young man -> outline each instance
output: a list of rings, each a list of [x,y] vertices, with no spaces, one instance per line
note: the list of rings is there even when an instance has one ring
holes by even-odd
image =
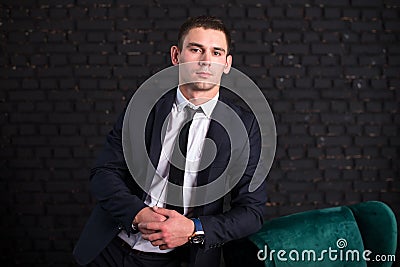
[[[253,192],[249,192],[248,188],[258,162],[261,148],[261,138],[258,125],[253,115],[220,96],[220,81],[223,73],[228,73],[232,63],[232,57],[229,53],[231,40],[230,33],[219,19],[213,17],[201,16],[186,21],[181,27],[178,38],[178,45],[170,47],[172,64],[179,67],[179,86],[161,97],[148,117],[145,132],[149,153],[155,159],[153,163],[156,173],[163,179],[148,177],[150,186],[146,191],[136,183],[128,169],[122,146],[123,113],[108,136],[106,145],[91,174],[91,189],[98,202],[74,250],[74,255],[79,264],[94,266],[220,266],[221,246],[226,242],[244,237],[255,232],[261,227],[266,199],[265,182]],[[178,205],[172,205],[168,199],[173,195],[169,186],[165,186],[167,181],[189,188],[207,184],[216,180],[225,171],[231,176],[239,175],[229,162],[233,157],[238,165],[244,164],[245,168],[230,192],[231,198],[231,207],[229,211],[223,212],[223,195],[218,199],[200,206],[191,205],[194,194],[189,190],[178,191]],[[248,158],[238,155],[234,151],[242,151],[245,143],[236,144],[230,143],[230,137],[221,124],[213,119],[215,115],[226,122],[231,120],[229,113],[223,114],[226,106],[233,110],[243,123],[247,133],[243,138],[247,140],[250,148]],[[206,168],[201,168],[199,162],[209,152],[204,148],[205,138],[213,141],[217,150],[212,162]],[[183,171],[170,162],[177,150],[177,143],[186,158]],[[160,134],[162,125],[165,121],[167,126],[164,133]]]

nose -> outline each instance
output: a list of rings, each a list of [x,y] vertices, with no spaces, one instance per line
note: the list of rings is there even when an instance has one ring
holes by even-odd
[[[210,58],[211,60],[211,56],[209,52],[204,52],[201,57],[199,63],[199,64],[203,66],[204,65],[210,65],[211,63]]]

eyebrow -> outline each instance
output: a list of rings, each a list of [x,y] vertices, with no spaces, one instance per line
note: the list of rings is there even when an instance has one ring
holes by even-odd
[[[195,46],[199,47],[203,49],[204,47],[204,45],[197,43],[193,42],[189,42],[191,43],[188,43],[187,47],[194,46]],[[213,47],[214,50],[226,52],[225,49],[224,49],[220,47]]]

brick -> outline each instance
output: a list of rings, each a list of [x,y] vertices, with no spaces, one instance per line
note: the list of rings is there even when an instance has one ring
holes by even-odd
[[[321,56],[321,57],[320,61],[322,66],[337,66],[339,64],[338,59],[337,57],[329,56]]]
[[[354,123],[355,121],[355,116],[354,116],[350,114],[330,114],[322,113],[321,116],[321,120],[325,122],[326,123],[335,123],[339,124],[346,123]]]
[[[339,204],[343,199],[343,194],[338,192],[328,192],[325,194],[325,198],[326,202],[332,205],[339,205]]]
[[[284,77],[293,76],[304,76],[305,72],[305,69],[301,67],[300,68],[296,67],[272,67],[269,72],[271,76],[275,77],[278,76],[286,76]]]
[[[392,125],[383,125],[382,128],[382,134],[385,136],[397,136],[398,132],[398,130],[396,126]]]
[[[271,55],[267,55],[263,57],[263,64],[266,66],[271,66],[278,65],[280,62],[280,58],[277,56]],[[235,62],[237,61],[235,57]]]
[[[308,23],[306,21],[302,20],[280,20],[276,19],[278,20],[274,20],[272,24],[273,29],[278,30],[299,30],[306,29],[308,25],[307,25]]]
[[[333,21],[327,20],[315,20],[311,22],[311,28],[315,30],[316,31],[336,30],[344,30],[346,27],[346,25],[344,21],[337,20]]]
[[[290,7],[286,9],[286,16],[290,18],[303,18],[304,9],[299,7]]]
[[[383,5],[383,1],[380,0],[376,1],[367,1],[367,2],[360,0],[352,0],[351,5],[357,7],[379,7]]]
[[[318,33],[314,32],[305,32],[304,35],[304,40],[302,40],[306,43],[309,43],[316,42],[320,41],[320,37],[319,37]]]
[[[105,44],[99,43],[101,44],[83,44],[78,46],[78,48],[79,52],[84,53],[109,53],[114,51],[114,45],[109,44]]]
[[[298,102],[294,103],[294,111],[297,112],[309,112],[311,109],[311,102],[309,101],[296,101]]]
[[[328,135],[333,136],[337,136],[344,135],[345,133],[345,127],[341,125],[328,125]]]
[[[135,77],[139,75],[148,77],[149,73],[148,69],[144,69],[143,67],[114,67],[114,72],[113,70],[114,75],[119,76],[126,77],[130,77],[134,76]]]
[[[324,17],[328,19],[335,19],[340,18],[341,14],[341,9],[339,8],[334,7],[336,8],[325,7],[327,8],[324,8]]]
[[[272,18],[283,18],[284,16],[284,9],[280,7],[268,7],[267,10],[267,17]]]
[[[349,136],[322,136],[317,139],[317,145],[320,146],[331,146],[340,147],[342,146],[347,147],[351,145],[352,143],[352,138]]]
[[[317,5],[332,6],[339,6],[346,7],[350,5],[349,0],[340,0],[332,2],[333,1],[325,0],[316,0],[315,4]]]
[[[318,97],[318,93],[316,90],[304,89],[288,89],[283,92],[283,96],[295,99],[317,99]]]
[[[264,10],[260,8],[254,8],[250,7],[247,9],[248,15],[248,17],[253,18],[264,18]]]
[[[80,30],[112,30],[114,26],[114,22],[111,20],[78,20],[77,23],[77,29]]]
[[[363,34],[362,32],[361,41],[363,43],[373,43],[377,41],[377,35],[373,33],[364,32]]]
[[[355,170],[345,170],[341,171],[343,172],[343,179],[352,181],[360,179],[360,175],[359,171]],[[346,195],[348,195],[347,192]]]
[[[187,12],[185,8],[183,7],[179,7],[175,6],[171,8],[168,8],[168,15],[172,18],[181,18],[183,19],[187,17]]]
[[[353,166],[353,160],[348,159],[344,159],[338,158],[339,159],[334,158],[336,159],[320,159],[318,162],[318,168],[323,169],[325,169],[336,168],[340,170],[345,169],[352,168]]]
[[[263,40],[269,42],[275,42],[273,41],[281,42],[282,36],[282,34],[278,32],[263,32]]]
[[[380,76],[380,71],[378,68],[368,67],[347,67],[346,69],[345,67],[344,73],[346,76],[357,77],[376,77]]]
[[[266,44],[250,43],[239,43],[235,45],[235,52],[245,52],[252,51],[252,53],[266,53],[270,52],[270,46]]]
[[[311,48],[312,53],[319,54],[339,54],[339,55],[344,53],[344,47],[341,46],[343,45],[335,44],[313,44],[312,43]]]
[[[279,45],[274,47],[274,52],[280,54],[308,54],[309,52],[309,47],[308,45],[298,44],[281,44]]]
[[[358,123],[363,124],[375,124],[390,123],[391,120],[390,115],[382,114],[374,114],[376,113],[366,114],[365,113],[357,116],[357,119]]]
[[[355,144],[359,146],[380,146],[387,145],[388,141],[389,140],[385,137],[379,137],[367,136],[369,137],[362,136],[358,136],[356,137],[355,138]]]
[[[103,67],[97,66],[88,67],[90,66],[84,66],[86,67],[81,67],[75,68],[74,72],[76,76],[81,77],[110,77],[112,72],[112,68],[107,66]]]
[[[348,90],[339,88],[334,88],[334,90],[326,90],[322,91],[321,95],[323,99],[348,99],[352,96],[352,92]]]
[[[310,202],[323,202],[324,198],[324,194],[320,192],[311,192],[313,193],[308,193],[307,196],[307,200]]]
[[[371,169],[375,170],[384,169],[388,169],[390,165],[389,160],[390,159],[355,159],[355,167],[358,169]]]
[[[342,69],[338,67],[309,67],[309,72],[312,76],[329,77],[337,77],[341,75]]]
[[[380,54],[384,51],[384,47],[381,45],[352,45],[351,47],[351,51],[352,53],[361,54]]]
[[[228,8],[228,13],[229,17],[234,18],[241,18],[245,16],[245,9],[243,8],[238,7],[234,6]]]
[[[351,24],[351,28],[352,30],[357,32],[372,31],[378,31],[382,30],[382,23],[379,21],[371,21],[369,22],[354,22]]]
[[[310,126],[309,130],[311,135],[318,136],[327,134],[327,129],[325,125],[317,125],[313,124],[315,125],[310,125]]]
[[[296,136],[306,135],[307,133],[307,127],[306,129],[305,125],[292,125],[290,128],[291,135],[292,134]]]
[[[282,181],[278,186],[279,187],[279,191],[284,192],[302,192],[307,191],[314,187],[312,184],[313,183],[295,182],[291,181],[291,182]]]
[[[314,145],[314,139],[311,137],[307,135],[305,136],[292,136],[288,137],[286,136],[282,136],[280,137],[280,141],[282,145],[293,146],[299,146],[310,145]]]
[[[318,56],[306,55],[302,57],[302,61],[301,61],[303,65],[315,65],[319,64],[319,60]]]
[[[352,188],[352,182],[350,181],[329,181],[331,182],[318,183],[317,186],[317,190],[324,191],[343,191],[341,192],[348,190]]]
[[[308,78],[300,78],[295,80],[295,86],[298,88],[305,88],[307,89],[312,88],[312,79]]]
[[[43,53],[71,53],[76,52],[77,49],[75,45],[71,44],[57,43],[53,43],[51,44],[42,44],[39,49],[40,52]]]

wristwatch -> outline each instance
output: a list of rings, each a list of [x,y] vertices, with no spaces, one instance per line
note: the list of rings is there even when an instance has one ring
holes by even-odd
[[[194,222],[195,228],[194,232],[189,238],[189,242],[192,244],[202,244],[204,243],[205,235],[201,222],[198,218],[192,218],[190,219]]]

